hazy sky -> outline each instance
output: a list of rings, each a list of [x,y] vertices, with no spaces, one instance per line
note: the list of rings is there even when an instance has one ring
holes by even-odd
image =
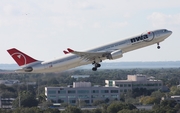
[[[156,44],[142,49],[137,50],[124,54],[124,57],[114,61],[176,61],[180,60],[180,0],[0,0],[0,5],[0,63],[15,63],[13,59],[9,55],[6,50],[14,47],[39,60],[49,60],[65,56],[62,51],[69,47],[76,50],[83,51],[108,43],[120,40],[150,30],[165,28],[173,31],[173,34],[167,39],[164,42],[160,43],[161,48],[159,51]]]

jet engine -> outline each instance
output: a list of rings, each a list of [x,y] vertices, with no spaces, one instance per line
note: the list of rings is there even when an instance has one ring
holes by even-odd
[[[33,70],[33,68],[31,67],[27,67],[23,69],[25,72],[32,72]]]
[[[123,57],[123,54],[121,50],[117,50],[113,52],[107,56],[107,59],[112,60],[117,59]]]

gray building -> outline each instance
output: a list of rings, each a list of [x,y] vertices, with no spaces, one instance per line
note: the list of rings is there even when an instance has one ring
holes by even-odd
[[[91,105],[94,101],[99,100],[109,100],[107,101],[115,100],[119,100],[120,98],[119,88],[117,87],[108,87],[96,86],[98,87],[91,86],[91,83],[89,82],[74,82],[72,87],[45,87],[45,95],[47,96],[47,100],[51,100],[55,103],[67,103],[72,105],[76,105],[78,102],[83,101],[88,105]]]
[[[12,104],[15,99],[16,98],[1,98],[0,96],[0,108],[5,109],[12,109]]]
[[[19,84],[21,82],[18,80],[0,80],[0,84],[3,84],[7,86],[11,86],[15,84]]]
[[[119,87],[120,91],[120,92],[124,92],[131,91],[136,88],[143,88],[156,90],[164,88],[163,87],[163,82],[160,80],[155,80],[155,78],[153,77],[149,77],[149,79],[146,75],[142,75],[139,74],[135,75],[129,75],[127,76],[127,80],[106,80],[105,79],[106,87]]]

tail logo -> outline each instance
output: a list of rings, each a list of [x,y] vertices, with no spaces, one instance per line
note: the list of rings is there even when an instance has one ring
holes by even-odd
[[[21,53],[17,52],[15,54],[14,52],[11,56],[16,59],[20,61],[21,63],[21,65],[26,65],[27,63],[26,57]],[[24,62],[23,63],[23,61],[24,61]]]
[[[15,48],[13,48],[6,51],[8,51],[8,52],[11,56],[16,62],[19,66],[26,66],[26,65],[37,61],[39,61],[31,57],[20,51]]]

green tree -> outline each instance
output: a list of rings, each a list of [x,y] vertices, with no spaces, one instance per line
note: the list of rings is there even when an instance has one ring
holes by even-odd
[[[59,82],[56,78],[52,78],[48,81],[48,85],[59,84]]]
[[[48,100],[49,101],[45,101],[41,103],[41,105],[42,109],[46,109],[53,105],[53,103],[52,102]]]
[[[45,110],[44,109],[43,113],[62,113],[57,109],[53,109],[49,108]]]
[[[135,109],[131,110],[127,109],[124,109],[118,112],[119,113],[154,113],[150,110],[141,110]]]
[[[180,95],[180,89],[177,88],[177,86],[172,86],[170,89],[170,94],[173,95]]]
[[[103,100],[97,100],[93,101],[93,105],[92,103],[93,106],[97,106],[102,104],[106,102]]]
[[[40,109],[36,107],[30,107],[32,108],[25,107],[27,108],[18,108],[14,109],[12,113],[41,113],[44,112]]]
[[[175,100],[165,100],[161,102],[160,105],[157,105],[153,106],[153,112],[162,113],[177,113],[178,110],[180,110],[179,105],[180,107],[179,103],[178,105]]]
[[[155,90],[148,90],[145,88],[135,88],[134,90],[133,88],[132,94],[134,95],[131,95],[135,98],[139,96],[143,96],[141,95],[146,96],[152,95],[150,94]]]
[[[93,113],[91,111],[93,110],[82,110],[82,113]]]
[[[92,113],[102,113],[102,109],[96,108],[98,109],[94,109],[93,108]]]
[[[111,104],[110,104],[107,109],[107,112],[110,113],[116,113],[121,110],[124,109],[130,109],[128,110],[136,109],[136,107],[134,105],[130,104],[128,104],[120,102],[115,102]]]
[[[144,96],[146,97],[141,97],[140,102],[144,105],[150,104],[159,103],[156,101],[159,101],[157,98],[149,96]]]
[[[38,100],[40,104],[41,103],[45,101],[46,101],[46,96],[43,94],[42,94],[38,96]]]
[[[22,91],[24,92],[20,92],[18,97],[13,101],[13,107],[19,107],[19,103],[20,101],[20,106],[23,107],[34,107],[38,105],[38,102],[35,97],[31,92],[27,91]]]
[[[140,113],[138,112],[127,109],[124,109],[122,110],[121,110],[117,113]]]
[[[12,113],[12,110],[9,110],[3,109],[1,107],[0,112],[1,113]]]
[[[15,88],[9,86],[3,85],[5,84],[0,84],[0,96],[3,98],[15,98],[17,96],[17,92]]]
[[[165,96],[165,94],[158,90],[159,91],[155,91],[151,93],[152,98],[153,97],[160,98],[164,96]]]
[[[82,113],[81,109],[78,108],[74,106],[69,106],[63,111],[61,112],[64,113]]]

